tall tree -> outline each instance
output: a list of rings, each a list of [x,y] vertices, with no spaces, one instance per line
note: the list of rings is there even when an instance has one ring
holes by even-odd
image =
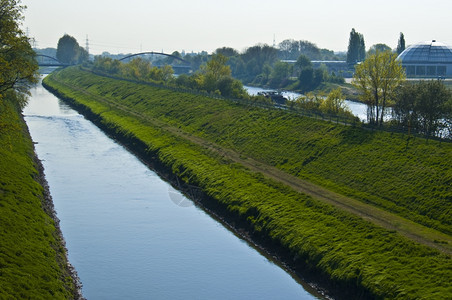
[[[347,55],[347,63],[352,64],[356,64],[356,63],[364,60],[366,56],[365,45],[364,39],[363,35],[355,31],[354,27],[350,33],[350,35],[348,48]]]
[[[28,39],[20,28],[21,21],[23,20],[23,11],[25,7],[20,5],[20,0],[0,0],[0,101],[4,101],[3,99],[8,93],[8,98],[14,100],[19,107],[23,107],[26,103],[26,96],[31,85],[37,82],[38,78],[38,65],[35,58],[36,54],[32,49]]]
[[[88,55],[85,49],[80,46],[75,38],[69,35],[65,34],[64,36],[59,39],[57,49],[57,58],[61,63],[72,64],[76,64],[81,63],[88,59]]]
[[[361,98],[368,106],[368,121],[377,125],[382,124],[384,119],[385,111],[388,102],[392,101],[396,90],[406,78],[405,73],[400,62],[396,60],[397,55],[387,51],[385,52],[376,52],[376,54],[371,55],[363,62],[356,66],[352,83],[361,93]]]
[[[405,49],[405,43],[404,34],[402,33],[400,33],[400,36],[398,42],[397,50],[397,54],[401,54]]]

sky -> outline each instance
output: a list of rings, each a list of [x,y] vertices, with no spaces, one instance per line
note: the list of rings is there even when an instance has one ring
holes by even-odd
[[[28,31],[29,36],[35,38],[37,48],[57,47],[58,41],[65,33],[75,37],[81,46],[85,47],[87,36],[89,43],[89,51],[93,54],[100,54],[105,51],[112,53],[136,53],[142,51],[162,51],[169,54],[175,51],[195,52],[206,51],[210,53],[221,47],[231,47],[241,52],[247,48],[260,43],[272,45],[275,41],[277,46],[284,39],[305,40],[315,43],[318,47],[338,51],[346,51],[350,32],[352,28],[363,35],[367,49],[374,44],[383,43],[396,49],[400,33],[403,31],[407,45],[434,39],[452,46],[452,0],[359,0],[314,0],[310,1],[292,0],[125,0],[22,0],[22,4],[27,6],[24,15],[23,29]]]

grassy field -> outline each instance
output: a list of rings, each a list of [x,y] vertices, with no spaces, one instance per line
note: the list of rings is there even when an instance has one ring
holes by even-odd
[[[253,233],[288,251],[295,266],[325,278],[344,293],[348,290],[354,291],[353,296],[394,299],[435,298],[446,298],[451,295],[452,267],[450,256],[428,247],[415,243],[393,231],[372,224],[357,216],[320,201],[250,169],[213,148],[231,149],[245,160],[251,159],[301,179],[310,181],[340,193],[446,232],[450,233],[450,154],[450,145],[360,129],[296,116],[286,112],[253,108],[218,100],[100,77],[77,69],[67,69],[48,77],[44,81],[66,97],[73,99],[87,111],[98,116],[98,123],[119,135],[144,143],[148,151],[186,182],[200,187],[209,195],[211,200],[247,224]],[[198,143],[196,139],[205,140],[204,144]],[[407,168],[406,172],[401,171],[401,167]]]
[[[7,102],[0,102],[0,299],[73,299],[74,287],[73,281],[68,270],[64,247],[56,230],[54,221],[45,211],[49,208],[44,204],[45,200],[43,187],[39,182],[39,175],[35,161],[33,145],[25,125],[19,113]]]
[[[238,105],[225,101],[153,88],[143,85],[136,87],[131,91],[129,85],[124,82],[120,84],[105,78],[98,78],[98,83],[93,86],[89,74],[83,73],[70,79],[71,84],[86,87],[86,91],[108,98],[130,109],[142,112],[149,116],[216,143],[223,147],[229,148],[298,177],[306,179],[340,193],[398,214],[411,220],[452,235],[452,144],[432,141],[384,132],[376,132],[301,117],[279,110],[266,110]]]

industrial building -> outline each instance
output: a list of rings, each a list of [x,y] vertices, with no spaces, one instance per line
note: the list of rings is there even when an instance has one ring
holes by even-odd
[[[452,78],[452,48],[446,44],[433,40],[431,41],[418,43],[409,47],[402,52],[397,58],[402,64],[406,71],[407,78]]]

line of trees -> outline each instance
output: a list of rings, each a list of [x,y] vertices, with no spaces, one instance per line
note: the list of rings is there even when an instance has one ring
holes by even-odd
[[[290,106],[306,111],[310,112],[346,117],[351,119],[355,118],[350,109],[345,102],[345,97],[342,93],[341,88],[336,88],[327,95],[321,94],[315,94],[311,92],[301,96],[294,101],[296,102],[290,103]]]
[[[331,82],[344,83],[344,78],[333,73],[329,73],[327,67],[314,68],[310,60],[321,59],[337,60],[341,58],[334,56],[334,52],[324,49],[319,49],[315,44],[305,41],[285,40],[279,44],[279,49],[268,45],[257,45],[248,48],[241,54],[234,49],[226,47],[220,48],[215,51],[216,54],[221,54],[229,58],[227,63],[231,68],[231,75],[238,78],[246,84],[252,84],[277,88],[286,88],[306,92],[311,91],[318,87],[322,82]],[[292,60],[296,60],[296,63],[289,63],[281,58]]]
[[[350,33],[346,62],[351,65],[354,65],[365,60],[369,56],[374,54],[377,52],[393,51],[391,47],[385,44],[379,43],[371,46],[367,52],[366,51],[364,38],[363,34],[359,33],[353,28]],[[397,47],[394,52],[398,55],[405,50],[405,41],[404,34],[400,33]]]
[[[9,101],[15,104],[18,108],[22,108],[26,105],[29,88],[38,81],[38,66],[35,53],[32,49],[28,38],[20,28],[20,24],[23,19],[24,6],[20,5],[20,1],[12,0],[0,0],[0,102],[2,105],[4,101]]]
[[[106,57],[97,56],[92,65],[93,70],[125,78],[142,81],[147,81],[172,86],[176,86],[219,95],[226,97],[230,97],[242,99],[249,97],[239,80],[232,78],[230,67],[226,63],[228,58],[221,54],[214,54],[207,62],[201,65],[199,70],[192,75],[182,74],[177,77],[174,76],[173,68],[169,65],[165,65],[161,67],[152,66],[150,61],[140,58],[136,58],[126,63]]]
[[[248,95],[241,82],[231,76],[231,70],[227,63],[228,58],[221,54],[216,53],[192,75],[182,74],[176,77],[173,74],[171,66],[167,65],[159,68],[151,65],[150,61],[140,58],[136,58],[127,63],[101,56],[96,57],[92,65],[93,70],[125,78],[141,81],[147,81],[170,86],[210,93],[232,98],[250,100],[261,102],[271,103],[271,99],[261,95],[255,96]],[[345,99],[340,88],[331,91],[328,95],[321,94],[317,95],[309,93],[305,96],[300,97],[294,102],[287,104],[291,107],[311,112],[353,118],[353,114],[345,103]],[[303,56],[297,64],[302,68],[307,67],[312,69],[310,60]]]
[[[303,55],[307,57],[311,60],[322,60],[337,61],[342,60],[345,58],[341,55],[336,54],[332,51],[327,49],[321,49],[315,44],[311,42],[304,40],[297,41],[292,39],[287,39],[278,44],[278,57],[283,60],[297,60],[300,55]]]
[[[452,92],[446,87],[442,81],[436,80],[422,81],[414,83],[406,83],[396,90],[395,104],[393,107],[393,117],[396,124],[401,125],[409,129],[409,131],[424,134],[427,136],[436,136],[452,138]]]
[[[377,51],[356,67],[356,71],[352,83],[360,92],[360,98],[368,107],[367,119],[369,123],[381,127],[385,122],[391,125],[402,126],[406,128],[411,132],[424,134],[428,136],[438,136],[452,138],[452,92],[445,86],[443,81],[437,80],[413,82],[407,82],[405,73],[400,61],[396,60],[397,54],[388,50],[383,52]],[[384,120],[386,116],[393,118],[389,122]],[[388,107],[393,108],[390,114]]]

